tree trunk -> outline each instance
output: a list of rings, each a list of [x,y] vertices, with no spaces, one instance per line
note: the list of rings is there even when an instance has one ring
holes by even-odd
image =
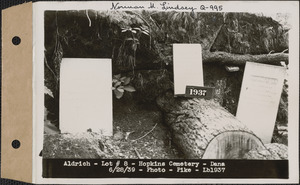
[[[244,54],[246,55],[233,54],[219,51],[220,52],[215,52],[203,51],[203,63],[219,62],[224,64],[239,65],[245,65],[246,61],[252,62],[268,64],[275,65],[280,65],[280,62],[284,62],[288,65],[288,54],[284,53],[267,54],[255,55]]]
[[[203,62],[203,63],[207,64],[208,63],[219,63],[227,65],[236,65],[241,66],[246,64],[246,62],[251,62],[267,64],[280,66],[281,62],[285,62],[286,66],[289,62],[289,55],[286,53],[278,53],[268,54],[252,55],[248,54],[242,55],[219,51],[215,52],[212,52],[203,50],[202,56]],[[150,63],[150,64],[146,62],[142,63],[141,64],[140,60],[135,68],[135,70],[157,70],[162,68],[162,64],[160,63]],[[121,69],[117,72],[122,71]],[[172,61],[169,62],[172,64]]]
[[[198,159],[242,159],[246,153],[255,148],[265,148],[260,139],[252,133],[249,129],[226,110],[212,100],[207,100],[195,98],[191,99],[183,98],[174,98],[173,93],[168,92],[163,96],[158,97],[157,103],[164,113],[165,122],[171,129],[174,141],[180,148],[187,158]]]
[[[288,148],[286,145],[277,143],[272,143],[264,145],[266,147],[262,149],[258,149],[258,148],[252,150],[245,154],[244,158],[252,160],[252,159],[267,160],[284,160],[288,159]]]

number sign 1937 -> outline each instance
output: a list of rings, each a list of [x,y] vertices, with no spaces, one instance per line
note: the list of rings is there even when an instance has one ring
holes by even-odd
[[[196,97],[200,98],[211,99],[213,96],[213,89],[215,88],[209,87],[192,86],[186,86],[185,98],[186,97],[192,97],[190,98]]]

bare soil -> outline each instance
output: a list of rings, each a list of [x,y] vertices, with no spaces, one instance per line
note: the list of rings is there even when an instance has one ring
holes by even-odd
[[[162,122],[162,115],[156,106],[148,106],[144,104],[138,105],[132,101],[120,100],[114,100],[114,112],[113,121],[114,135],[111,137],[103,136],[90,130],[76,134],[45,132],[44,139],[43,158],[101,158],[105,159],[109,158],[130,159],[179,159],[183,158],[183,154],[177,150],[176,146],[172,143],[171,134]],[[126,138],[126,131],[129,134]]]

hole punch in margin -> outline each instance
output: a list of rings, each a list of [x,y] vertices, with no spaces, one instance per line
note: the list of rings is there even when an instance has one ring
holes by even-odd
[[[21,144],[19,140],[13,140],[12,142],[12,146],[15,150],[16,149],[20,148]]]
[[[12,43],[15,45],[19,45],[21,42],[21,38],[17,36],[14,36],[12,39]]]

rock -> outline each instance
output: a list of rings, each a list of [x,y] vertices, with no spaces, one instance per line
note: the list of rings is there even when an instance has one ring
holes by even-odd
[[[116,140],[121,140],[125,138],[123,137],[125,137],[123,132],[122,131],[118,131],[113,135],[113,139]]]

